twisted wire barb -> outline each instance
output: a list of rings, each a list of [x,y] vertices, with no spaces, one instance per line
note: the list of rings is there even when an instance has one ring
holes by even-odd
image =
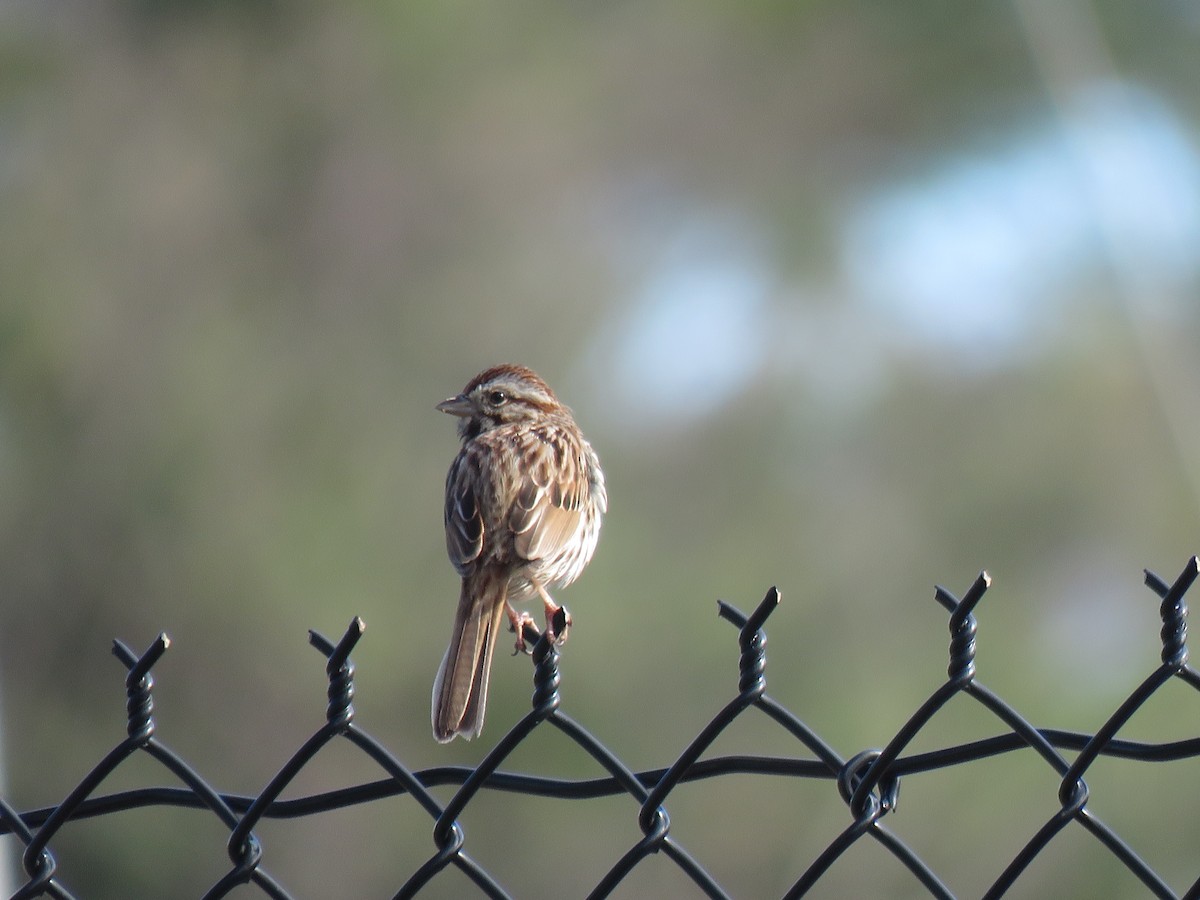
[[[154,729],[152,715],[153,705],[150,693],[153,685],[150,669],[171,643],[165,634],[161,634],[140,658],[119,641],[114,641],[113,652],[127,667],[126,689],[127,693],[127,738],[105,756],[103,760],[72,790],[27,842],[21,861],[31,880],[14,894],[14,899],[39,896],[52,884],[57,865],[47,846],[53,837],[71,817],[74,811],[124,759],[151,740]],[[70,897],[70,893],[62,885],[55,885],[55,896]]]
[[[882,826],[880,819],[897,808],[900,787],[898,761],[901,752],[950,698],[970,685],[975,675],[975,637],[977,626],[973,611],[992,581],[986,572],[981,572],[961,601],[939,585],[934,598],[951,613],[949,627],[951,636],[949,678],[909,719],[882,750],[872,749],[861,751],[836,769],[838,791],[850,809],[852,821],[799,878],[785,896],[790,898],[802,896],[816,884],[842,855],[863,836],[871,836],[904,865],[934,897],[951,898],[952,892],[909,846]]]
[[[1043,747],[1043,754],[1062,776],[1058,794],[1060,808],[1019,852],[985,896],[989,898],[1001,896],[1032,861],[1069,822],[1076,821],[1092,834],[1156,896],[1166,898],[1176,896],[1169,886],[1125,841],[1087,809],[1089,792],[1083,776],[1099,755],[1112,745],[1119,730],[1146,701],[1169,679],[1186,671],[1186,605],[1183,596],[1200,571],[1200,563],[1194,555],[1170,588],[1152,573],[1146,571],[1146,583],[1162,597],[1160,612],[1163,622],[1160,636],[1163,644],[1162,665],[1143,681],[1086,743],[1069,766],[1047,746]],[[1190,681],[1195,685],[1194,672]]]
[[[231,831],[227,844],[227,853],[234,866],[204,894],[204,900],[214,900],[225,896],[237,886],[255,880],[261,866],[263,848],[253,830],[270,804],[274,802],[307,763],[332,739],[346,733],[353,721],[354,669],[348,655],[366,630],[362,618],[355,617],[336,646],[317,632],[309,631],[309,642],[327,658],[326,672],[329,680],[326,722],[281,768],[243,814]],[[279,885],[261,885],[270,896],[285,898],[289,896]]]

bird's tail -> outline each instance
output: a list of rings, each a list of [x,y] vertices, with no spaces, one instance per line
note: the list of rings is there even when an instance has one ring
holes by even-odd
[[[467,739],[480,735],[483,726],[490,667],[497,637],[505,611],[508,579],[491,577],[485,571],[480,578],[468,577],[463,579],[451,640],[436,677],[432,695],[432,727],[435,740],[444,743],[459,735]]]

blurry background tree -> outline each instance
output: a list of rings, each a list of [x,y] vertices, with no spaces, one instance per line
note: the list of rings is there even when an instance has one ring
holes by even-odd
[[[564,655],[565,707],[635,767],[665,765],[735,688],[735,633],[714,616],[718,596],[749,609],[776,582],[785,602],[771,622],[770,691],[847,754],[884,742],[945,673],[945,615],[931,600],[935,580],[959,591],[986,565],[998,581],[981,610],[980,677],[1038,724],[1093,731],[1157,658],[1157,598],[1139,585],[1142,565],[1172,576],[1200,543],[1200,311],[1196,305],[1200,240],[1200,8],[1193,3],[556,3],[8,2],[0,7],[0,621],[9,797],[24,807],[55,803],[122,733],[122,669],[107,653],[112,636],[142,648],[162,629],[176,641],[157,671],[160,736],[227,791],[256,792],[322,718],[324,677],[304,629],[338,635],[356,613],[369,624],[358,652],[360,722],[412,766],[474,763],[529,703],[528,661],[498,658],[483,742],[436,746],[428,730],[428,696],[458,590],[441,535],[442,480],[456,446],[453,424],[431,408],[486,364],[516,360],[538,369],[575,409],[609,473],[611,511],[593,567],[563,596],[577,623]],[[735,894],[778,895],[848,821],[832,784],[746,781],[683,789],[670,804],[677,836]],[[1055,805],[1053,773],[1027,754],[905,782],[905,805],[888,821],[962,895],[979,894]],[[627,800],[576,805],[490,796],[465,819],[471,851],[520,897],[574,896],[636,839],[635,811]],[[56,845],[65,881],[89,898],[195,895],[226,869],[223,830],[202,813],[156,811],[70,826]],[[429,820],[406,800],[263,829],[271,871],[306,896],[386,896],[432,851]],[[1200,778],[1195,762],[1148,773],[1114,762],[1093,773],[1093,806],[1180,890],[1195,877],[1196,833],[1168,825],[1194,813],[1173,778]],[[1140,896],[1141,888],[1094,840],[1072,829],[1019,882],[1024,896]],[[912,876],[865,844],[831,872],[826,896],[915,896]],[[1200,706],[1183,691],[1141,713],[1130,729],[1157,740],[1195,735]],[[584,777],[597,769],[551,732],[526,745],[510,767]],[[301,787],[335,787],[379,774],[351,752],[331,751]],[[799,753],[777,729],[747,721],[719,749]],[[672,865],[650,861],[622,896],[670,896],[686,889]],[[964,704],[927,742],[984,736],[1000,728]],[[149,766],[119,775],[114,786],[164,782]],[[429,896],[460,896],[465,882],[450,873]]]

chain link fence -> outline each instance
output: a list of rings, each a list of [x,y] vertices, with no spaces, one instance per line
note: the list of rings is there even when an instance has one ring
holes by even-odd
[[[274,899],[300,896],[274,876],[255,829],[266,819],[308,817],[401,794],[409,795],[431,819],[431,850],[426,861],[395,887],[395,898],[414,897],[450,867],[461,871],[484,897],[509,897],[506,887],[472,856],[461,816],[482,791],[497,790],[586,802],[597,797],[628,796],[631,826],[630,844],[595,885],[577,890],[591,897],[608,897],[652,854],[667,858],[705,895],[722,899],[730,894],[676,837],[668,813],[673,790],[690,781],[752,775],[834,781],[849,814],[849,824],[796,875],[784,897],[801,897],[819,884],[832,865],[860,840],[874,841],[911,873],[914,886],[939,899],[954,896],[937,872],[885,824],[896,808],[903,776],[966,765],[1001,753],[1034,752],[1054,774],[1058,785],[1054,812],[1024,843],[987,889],[985,898],[1002,897],[1058,834],[1069,827],[1084,829],[1154,896],[1200,898],[1200,861],[1195,862],[1196,880],[1178,893],[1114,830],[1090,811],[1087,773],[1100,756],[1113,757],[1137,764],[1200,758],[1200,737],[1159,744],[1117,738],[1123,726],[1161,688],[1175,678],[1200,691],[1200,675],[1187,664],[1185,595],[1200,572],[1200,561],[1194,556],[1172,584],[1147,571],[1146,583],[1161,599],[1161,664],[1136,686],[1094,734],[1036,727],[975,677],[976,608],[991,583],[983,572],[961,598],[939,586],[935,597],[949,613],[949,676],[882,747],[843,758],[827,741],[767,693],[765,624],[780,600],[774,587],[749,616],[722,602],[719,615],[738,628],[740,653],[738,690],[667,767],[636,772],[581,725],[560,710],[558,650],[530,627],[535,686],[532,707],[474,768],[411,769],[355,722],[352,651],[364,632],[357,617],[337,643],[310,631],[310,642],[326,657],[328,699],[325,724],[304,742],[257,796],[224,794],[155,735],[152,670],[171,644],[164,633],[140,656],[118,640],[113,651],[127,670],[127,733],[56,806],[21,811],[0,797],[0,832],[21,842],[23,876],[13,898],[75,897],[59,876],[53,844],[60,830],[70,821],[140,808],[183,807],[205,810],[227,829],[228,870],[204,894],[205,899],[226,897],[245,884]],[[582,781],[504,772],[501,767],[514,750],[538,727],[557,729],[609,774]],[[283,801],[280,796],[324,746],[337,739],[350,742],[386,772],[387,778]],[[952,697],[970,696],[1005,727],[999,736],[908,755],[904,752]],[[763,712],[805,748],[794,757],[744,755],[701,758],[714,741],[751,707]],[[99,793],[102,782],[137,754],[148,756],[165,768],[179,785]],[[442,805],[429,789],[448,782],[459,786],[450,801]]]

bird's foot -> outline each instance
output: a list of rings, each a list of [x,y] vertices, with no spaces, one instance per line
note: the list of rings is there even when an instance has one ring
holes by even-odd
[[[510,621],[510,628],[515,632],[516,636],[514,655],[530,652],[525,636],[526,626],[535,627],[533,618],[528,612],[522,611],[518,612],[510,604],[507,609],[507,614]]]
[[[568,630],[572,623],[572,617],[565,607],[549,603],[546,608],[546,632],[550,641],[556,645],[564,644],[568,636]]]

